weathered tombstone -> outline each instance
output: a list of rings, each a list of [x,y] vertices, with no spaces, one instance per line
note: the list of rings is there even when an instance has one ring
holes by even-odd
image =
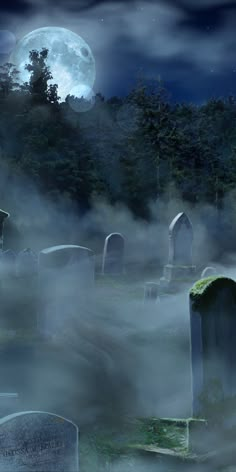
[[[31,277],[32,275],[36,275],[38,272],[38,260],[37,255],[29,248],[27,248],[21,251],[20,251],[16,258],[16,275],[25,277],[27,276]]]
[[[201,274],[201,278],[206,278],[208,277],[217,275],[217,271],[216,268],[208,266],[209,267],[207,267],[203,270]]]
[[[169,253],[168,264],[164,268],[164,281],[162,281],[163,286],[165,281],[168,283],[181,281],[185,282],[192,278],[195,272],[196,268],[193,264],[192,256],[193,234],[193,230],[191,222],[185,213],[179,213],[172,221],[169,227]]]
[[[103,275],[107,274],[112,275],[120,275],[124,273],[124,237],[119,233],[112,233],[107,236],[105,240],[103,253],[102,270]]]
[[[235,371],[236,349],[235,337],[236,329],[236,282],[231,279],[224,277],[210,277],[208,278],[199,280],[192,288],[190,292],[190,314],[191,336],[191,354],[192,376],[193,408],[193,416],[207,415],[206,406],[204,402],[209,395],[216,397],[221,401],[236,394],[236,376]]]
[[[41,301],[38,316],[38,327],[41,332],[45,334],[50,335],[56,334],[63,329],[67,320],[72,316],[79,316],[83,305],[88,299],[94,286],[94,258],[93,251],[84,247],[73,245],[62,245],[48,248],[41,251],[39,255],[39,286]]]
[[[1,277],[14,277],[16,273],[16,253],[9,249],[5,251],[3,251],[0,255],[0,269]]]
[[[159,293],[160,293],[160,284],[155,282],[147,282],[145,283],[144,292],[144,301],[157,301]]]
[[[0,470],[6,472],[79,472],[79,466],[78,427],[69,420],[51,413],[34,411],[16,413],[5,417],[0,420]]]
[[[9,213],[4,211],[0,209],[0,250],[3,250],[3,233],[4,223],[5,219],[9,217],[10,215]]]

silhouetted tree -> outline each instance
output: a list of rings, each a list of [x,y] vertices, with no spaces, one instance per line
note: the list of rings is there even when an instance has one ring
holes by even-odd
[[[44,48],[40,52],[36,50],[32,50],[29,54],[30,63],[25,65],[25,69],[31,73],[30,78],[29,85],[29,89],[34,103],[44,104],[51,103],[55,104],[58,102],[57,91],[57,85],[48,85],[48,81],[52,79],[52,74],[49,68],[46,64],[46,62],[48,55],[48,49]]]
[[[8,62],[0,66],[0,98],[3,99],[7,97],[11,92],[18,90],[20,90],[19,77],[19,72],[14,65],[15,64],[9,63]]]

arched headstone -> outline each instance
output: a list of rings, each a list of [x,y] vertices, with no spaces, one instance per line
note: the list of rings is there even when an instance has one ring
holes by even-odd
[[[216,268],[208,266],[209,267],[207,267],[203,270],[201,274],[201,278],[206,278],[208,277],[217,275],[217,271]]]
[[[106,237],[104,246],[102,266],[102,273],[103,275],[107,274],[112,275],[120,275],[124,273],[124,248],[125,244],[124,237],[119,233],[112,233]]]
[[[193,238],[193,229],[192,224],[187,215],[183,212],[178,214],[172,221],[169,227],[169,252],[168,263],[164,269],[164,279],[169,282],[176,281],[186,281],[192,278],[196,268],[193,264],[192,254]]]
[[[65,418],[51,413],[36,411],[27,411],[10,415],[5,417],[0,420],[0,470],[6,472],[25,472],[29,471],[46,472],[79,472],[79,466],[78,427],[72,422]]]
[[[230,278],[222,277],[208,277],[195,283],[190,292],[190,312],[191,334],[191,352],[192,374],[193,408],[193,415],[196,416],[207,413],[204,409],[203,399],[205,395],[213,389],[217,390],[218,394],[221,392],[222,398],[228,397],[236,394],[236,376],[235,371],[236,349],[235,337],[236,335],[236,282]]]
[[[70,316],[81,315],[81,310],[83,305],[89,297],[94,286],[94,255],[93,251],[85,247],[74,245],[61,245],[44,249],[39,254],[39,286],[41,302],[39,311],[38,324],[39,329],[46,334],[52,335],[62,330]]]

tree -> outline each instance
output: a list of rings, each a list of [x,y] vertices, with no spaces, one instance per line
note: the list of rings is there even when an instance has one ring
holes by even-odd
[[[56,84],[52,85],[48,85],[48,81],[53,78],[50,70],[46,63],[48,55],[48,49],[43,48],[40,52],[36,50],[32,50],[29,54],[30,63],[25,65],[25,69],[31,72],[30,80],[29,85],[29,89],[32,96],[33,102],[39,104],[58,103],[57,88]]]
[[[19,71],[15,68],[14,64],[8,62],[3,65],[0,66],[0,97],[4,99],[12,92],[16,90],[20,90],[20,85],[18,81]]]

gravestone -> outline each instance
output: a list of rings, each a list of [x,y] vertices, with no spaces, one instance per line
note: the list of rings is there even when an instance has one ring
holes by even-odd
[[[164,276],[161,282],[163,285],[172,283],[173,282],[186,282],[192,279],[197,268],[193,264],[192,256],[193,234],[193,230],[191,222],[185,213],[179,213],[172,221],[169,227],[169,251],[168,264],[164,268]]]
[[[0,470],[6,472],[79,472],[78,445],[78,427],[69,420],[51,413],[34,411],[16,413],[5,417],[0,420]]]
[[[204,399],[213,396],[217,398],[221,401],[236,394],[236,375],[235,371],[236,351],[235,335],[236,333],[236,282],[231,279],[224,277],[211,277],[199,280],[192,288],[190,292],[190,310],[191,344],[192,384],[193,400],[193,416],[207,415],[204,404]]]
[[[3,232],[5,219],[7,219],[10,215],[9,213],[4,211],[0,209],[0,250],[3,250]]]
[[[216,268],[208,266],[209,267],[207,267],[203,270],[201,274],[201,278],[206,278],[208,277],[217,275],[217,271]]]
[[[30,277],[33,275],[37,275],[38,271],[38,260],[37,255],[29,248],[23,249],[25,250],[20,251],[16,258],[16,275],[19,277],[23,276],[24,277]]]
[[[160,292],[160,284],[155,282],[147,282],[145,283],[144,292],[144,301],[157,301],[159,297],[158,296]]]
[[[71,316],[81,316],[83,313],[83,307],[87,302],[94,287],[94,258],[93,251],[84,247],[73,245],[62,245],[48,248],[41,251],[39,255],[39,288],[41,301],[38,316],[38,329],[43,333],[49,335],[56,334],[62,330]]]
[[[107,236],[105,240],[103,253],[102,270],[102,274],[115,275],[120,275],[124,274],[124,237],[119,233],[112,233]]]

